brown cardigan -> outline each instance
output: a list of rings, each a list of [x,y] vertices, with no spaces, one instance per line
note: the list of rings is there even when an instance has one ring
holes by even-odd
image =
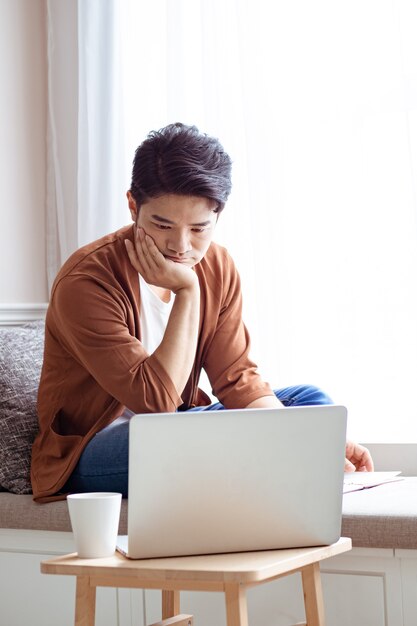
[[[138,275],[131,265],[124,244],[124,239],[134,237],[131,225],[77,250],[67,261],[58,274],[53,286],[46,319],[45,352],[38,397],[39,431],[33,446],[31,474],[34,500],[43,501],[64,497],[59,492],[71,474],[85,446],[92,437],[121,414],[126,406],[136,413],[173,412],[180,408],[209,404],[209,398],[197,387],[201,368],[205,369],[216,397],[228,408],[239,408],[262,396],[273,394],[268,384],[262,381],[256,371],[256,365],[249,359],[249,337],[241,317],[242,307],[239,277],[232,260],[225,249],[212,243],[204,258],[195,268],[200,283],[201,303],[199,339],[194,366],[181,398],[155,354],[149,355],[142,346],[139,316],[140,298]]]

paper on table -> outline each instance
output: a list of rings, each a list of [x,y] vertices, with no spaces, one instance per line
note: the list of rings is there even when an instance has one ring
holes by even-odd
[[[379,471],[375,472],[362,472],[344,473],[344,482],[343,493],[351,492],[369,488],[395,481],[401,480],[404,478],[399,476],[402,471]]]

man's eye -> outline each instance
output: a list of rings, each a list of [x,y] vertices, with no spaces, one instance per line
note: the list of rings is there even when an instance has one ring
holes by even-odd
[[[166,230],[170,229],[170,226],[164,224],[154,223],[154,226],[161,230]]]

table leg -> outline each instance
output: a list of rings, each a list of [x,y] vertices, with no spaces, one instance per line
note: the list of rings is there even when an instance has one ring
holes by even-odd
[[[162,590],[162,618],[163,620],[167,618],[176,616],[176,615],[180,614],[180,592],[175,590]]]
[[[95,622],[96,587],[91,585],[89,576],[77,576],[76,581],[76,595],[75,618],[75,626],[94,626]]]
[[[227,621],[227,626],[248,626],[246,591],[245,587],[237,583],[225,583],[225,590],[226,611]]]
[[[307,626],[325,626],[325,619],[320,570],[319,563],[315,563],[306,567],[301,570],[306,617]]]

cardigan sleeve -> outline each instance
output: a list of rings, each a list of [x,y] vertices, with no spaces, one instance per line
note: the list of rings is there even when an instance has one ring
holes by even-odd
[[[263,381],[257,371],[257,366],[250,358],[250,337],[242,319],[242,299],[240,277],[230,256],[226,252],[226,257],[223,261],[222,268],[217,268],[217,289],[220,293],[216,324],[203,366],[206,371],[215,395],[226,408],[244,408],[252,401],[264,396],[274,395],[269,384]]]
[[[127,322],[129,303],[122,292],[118,291],[114,286],[98,279],[83,275],[66,275],[58,284],[53,292],[55,333],[59,333],[62,346],[72,358],[73,366],[69,368],[69,375],[79,376],[83,374],[94,378],[98,385],[110,395],[135,412],[173,412],[182,404],[182,400],[162,364],[154,354],[149,355]]]

